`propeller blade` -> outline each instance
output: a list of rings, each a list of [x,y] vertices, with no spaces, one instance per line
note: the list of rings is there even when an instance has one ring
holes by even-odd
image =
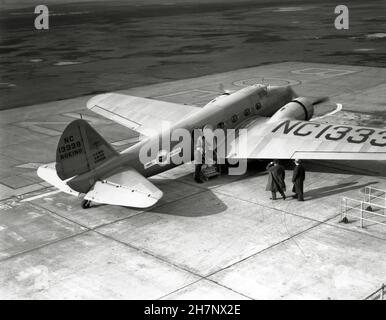
[[[319,97],[315,98],[315,99],[312,104],[312,105],[316,106],[315,105],[323,103],[329,101],[329,97]]]
[[[299,96],[293,89],[291,86],[288,86],[288,90],[290,91],[292,95],[292,99],[298,98]]]

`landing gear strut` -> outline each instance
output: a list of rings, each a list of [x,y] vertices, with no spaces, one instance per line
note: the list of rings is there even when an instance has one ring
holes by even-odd
[[[81,205],[83,209],[87,209],[90,208],[91,204],[91,200],[83,200],[81,204]]]

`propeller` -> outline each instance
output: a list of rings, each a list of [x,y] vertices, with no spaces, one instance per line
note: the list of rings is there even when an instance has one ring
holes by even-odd
[[[329,101],[329,97],[325,96],[326,97],[318,97],[313,99],[316,99],[312,102],[312,106],[313,104],[315,107],[315,105],[323,103]]]
[[[324,105],[320,105],[322,104],[329,101],[329,97],[315,97],[313,98],[312,99],[312,104],[314,107],[315,113],[314,111],[314,116],[317,116],[313,119],[316,120],[322,118],[328,115],[336,112],[337,110],[334,105],[328,104]]]
[[[295,92],[291,86],[288,86],[286,87],[289,92],[291,93],[292,99],[294,99],[300,96]]]

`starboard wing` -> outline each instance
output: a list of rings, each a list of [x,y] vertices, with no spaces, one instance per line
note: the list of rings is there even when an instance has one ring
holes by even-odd
[[[343,160],[375,160],[382,161],[386,160],[386,130],[360,126],[326,124],[314,122],[293,120],[284,120],[273,123],[271,123],[269,118],[258,118],[241,128],[239,136],[233,141],[229,143],[229,147],[228,158],[249,159],[293,159],[297,158],[304,159]]]

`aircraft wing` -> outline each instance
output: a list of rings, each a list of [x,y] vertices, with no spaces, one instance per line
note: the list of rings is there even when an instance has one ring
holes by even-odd
[[[160,130],[163,126],[167,127],[201,109],[193,106],[184,105],[144,98],[114,93],[108,93],[95,96],[87,102],[87,108],[109,119],[129,128],[147,136]]]
[[[128,171],[116,174],[102,181],[97,181],[87,194],[84,199],[100,203],[115,205],[143,208],[149,207],[155,204],[163,195],[162,191],[160,190],[143,176],[133,169],[129,169]]]
[[[324,124],[311,121],[283,120],[272,123],[269,118],[258,118],[244,126],[239,132],[239,136],[231,142],[229,144],[228,158],[247,159],[297,159],[344,160],[371,160],[386,161],[386,130],[359,126]]]

